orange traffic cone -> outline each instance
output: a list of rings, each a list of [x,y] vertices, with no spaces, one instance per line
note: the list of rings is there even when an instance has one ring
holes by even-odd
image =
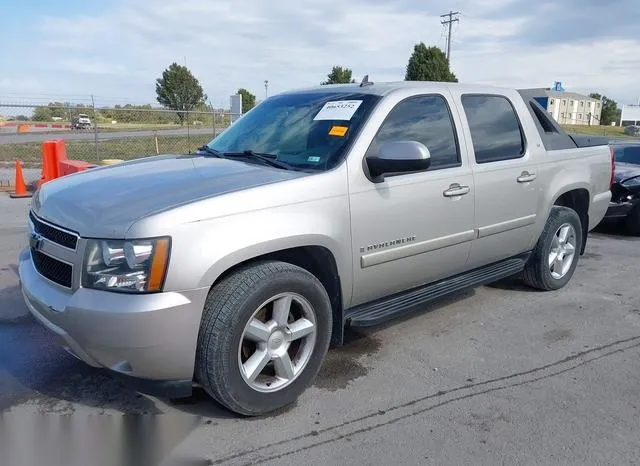
[[[16,160],[15,171],[15,192],[9,194],[11,198],[25,198],[32,197],[32,193],[27,192],[26,186],[23,175],[21,163],[19,160]]]
[[[41,177],[37,184],[38,187],[47,182],[51,181],[57,177],[57,164],[55,148],[55,141],[44,141],[42,145],[42,166]]]
[[[58,163],[68,160],[66,150],[66,145],[65,140],[59,139],[54,141],[55,146],[54,144],[56,154],[56,158]],[[59,177],[59,172],[58,175]]]

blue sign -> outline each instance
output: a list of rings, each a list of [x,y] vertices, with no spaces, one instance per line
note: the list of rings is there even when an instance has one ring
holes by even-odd
[[[554,83],[553,89],[554,91],[558,91],[560,92],[564,91],[564,88],[562,87],[562,83],[558,81],[557,81],[555,82]]]

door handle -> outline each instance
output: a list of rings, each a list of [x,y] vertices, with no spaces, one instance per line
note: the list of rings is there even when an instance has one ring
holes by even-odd
[[[534,181],[536,178],[536,174],[534,173],[530,173],[526,171],[525,171],[521,173],[521,174],[517,179],[518,184],[519,183],[526,183]]]
[[[444,197],[453,197],[458,196],[465,195],[470,192],[470,187],[468,186],[463,186],[456,183],[450,185],[448,189],[443,192]]]

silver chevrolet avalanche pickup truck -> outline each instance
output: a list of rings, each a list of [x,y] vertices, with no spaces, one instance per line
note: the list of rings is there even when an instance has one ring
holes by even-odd
[[[481,86],[431,82],[363,83],[322,86],[284,93],[268,98],[195,153],[149,157],[68,176],[44,184],[34,196],[28,218],[29,244],[20,255],[19,273],[25,301],[33,316],[59,337],[64,348],[88,364],[125,378],[139,391],[173,397],[188,396],[197,385],[226,408],[242,415],[261,415],[291,404],[312,384],[330,347],[342,345],[345,327],[368,327],[425,308],[425,304],[446,294],[520,274],[528,285],[543,290],[558,290],[570,280],[585,246],[588,232],[603,219],[611,196],[612,154],[606,140],[567,135],[526,91]]]

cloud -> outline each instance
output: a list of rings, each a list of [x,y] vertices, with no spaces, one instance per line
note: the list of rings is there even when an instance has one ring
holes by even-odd
[[[30,45],[21,49],[6,77],[15,83],[34,75],[51,94],[87,94],[149,102],[155,102],[154,81],[172,61],[187,63],[216,105],[228,105],[228,96],[243,86],[262,98],[266,78],[271,93],[320,83],[334,64],[351,67],[358,78],[368,73],[371,80],[402,80],[413,45],[420,41],[445,48],[444,30],[439,16],[447,11],[433,2],[366,0],[321,0],[264,2],[260,0],[191,0],[145,0],[132,3],[121,0],[102,8],[100,12],[68,16],[42,15],[31,22]],[[573,90],[597,90],[623,102],[636,101],[639,40],[633,26],[640,3],[636,0],[615,0],[605,3],[594,0],[569,0],[562,2],[511,0],[460,0],[457,5],[461,20],[455,24],[452,45],[452,69],[461,81],[520,87],[549,86],[557,79]]]
[[[606,40],[632,38],[638,38],[637,25],[640,14],[640,3],[636,0],[563,0],[562,2],[545,0],[534,2],[523,0],[516,0],[511,2],[497,13],[497,17],[506,20],[522,11],[529,11],[529,19],[523,27],[517,37],[518,42],[524,44],[532,44],[552,46],[561,43],[594,43],[602,39]]]
[[[45,86],[40,81],[32,77],[21,80],[14,79],[9,77],[0,77],[0,95],[4,94],[15,95],[22,95],[35,94],[45,91]]]

